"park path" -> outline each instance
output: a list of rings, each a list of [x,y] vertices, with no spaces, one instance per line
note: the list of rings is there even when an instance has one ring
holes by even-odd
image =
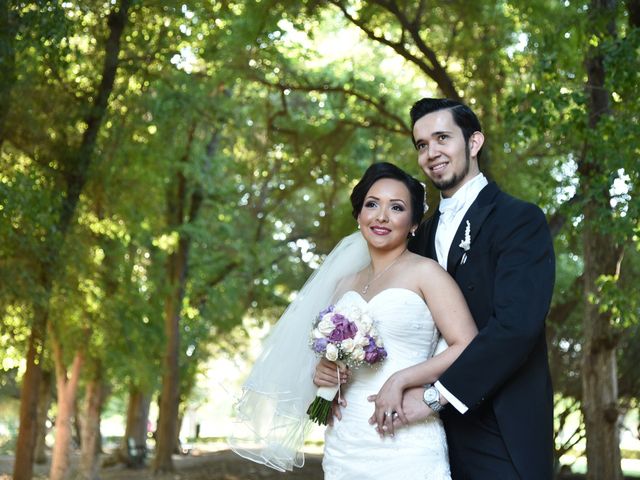
[[[175,473],[166,474],[153,476],[151,470],[147,468],[132,470],[118,466],[101,469],[99,473],[100,480],[286,480],[322,480],[321,456],[316,454],[307,454],[304,468],[282,474],[270,468],[245,460],[227,449],[214,452],[201,452],[195,451],[189,456],[174,456]],[[10,480],[13,462],[13,457],[3,455],[0,459],[0,480]],[[47,480],[48,465],[36,465],[34,480]]]

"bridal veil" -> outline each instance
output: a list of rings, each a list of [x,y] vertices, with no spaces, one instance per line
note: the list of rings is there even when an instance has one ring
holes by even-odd
[[[315,397],[317,387],[313,383],[313,376],[318,359],[309,346],[309,336],[317,314],[334,301],[334,295],[340,280],[361,270],[369,264],[370,258],[366,243],[359,230],[343,239],[326,258],[322,264],[310,277],[281,317],[263,343],[263,349],[244,384],[242,394],[234,406],[235,424],[227,441],[232,450],[243,457],[281,471],[304,466],[304,455],[302,451],[305,435],[310,424],[306,410]]]

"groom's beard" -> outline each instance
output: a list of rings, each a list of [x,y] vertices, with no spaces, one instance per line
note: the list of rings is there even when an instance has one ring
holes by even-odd
[[[432,184],[440,191],[447,190],[452,188],[459,184],[467,175],[469,171],[470,167],[470,150],[468,144],[465,148],[465,158],[466,160],[465,167],[462,172],[453,175],[450,179],[437,181],[438,180],[432,180]]]

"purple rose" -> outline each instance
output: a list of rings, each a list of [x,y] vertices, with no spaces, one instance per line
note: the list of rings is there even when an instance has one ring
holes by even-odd
[[[355,323],[349,321],[347,318],[340,314],[335,314],[331,317],[335,327],[328,339],[333,342],[340,342],[345,339],[350,338],[354,338],[357,331],[357,327]]]
[[[319,318],[321,318],[325,315],[334,311],[334,305],[330,305],[327,307],[319,313]]]
[[[372,364],[382,360],[386,358],[387,354],[386,350],[382,347],[378,347],[372,337],[369,337],[369,344],[364,348],[365,354],[365,361],[370,364]]]
[[[329,341],[325,338],[319,338],[314,340],[312,349],[317,353],[322,353],[326,351],[326,347]]]

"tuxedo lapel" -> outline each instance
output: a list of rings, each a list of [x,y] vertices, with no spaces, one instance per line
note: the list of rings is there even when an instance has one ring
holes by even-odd
[[[447,263],[447,270],[453,277],[465,252],[464,248],[460,247],[460,243],[465,239],[465,233],[467,226],[467,222],[469,222],[469,229],[470,247],[466,255],[472,255],[474,241],[479,233],[484,222],[489,214],[493,209],[495,205],[494,200],[496,195],[499,191],[496,184],[492,182],[483,189],[467,211],[460,224],[453,239],[449,252]]]

